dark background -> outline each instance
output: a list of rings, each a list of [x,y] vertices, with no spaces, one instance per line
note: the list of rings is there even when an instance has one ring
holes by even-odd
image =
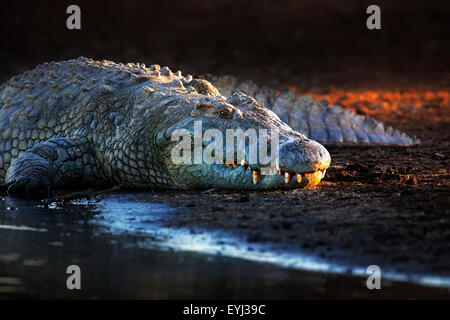
[[[364,87],[416,87],[449,88],[450,69],[449,28],[450,6],[448,1],[415,0],[411,1],[332,1],[328,0],[308,1],[243,1],[221,0],[208,1],[190,0],[150,1],[89,1],[71,0],[39,2],[6,1],[2,3],[0,36],[1,40],[1,81],[45,61],[66,59],[81,56],[125,62],[157,63],[188,73],[233,74],[242,79],[254,79],[261,83],[281,86],[294,86],[301,89],[337,87],[347,88]],[[81,30],[67,30],[66,25],[66,7],[74,3],[81,7]],[[367,30],[366,25],[366,7],[374,3],[381,7],[381,30]]]

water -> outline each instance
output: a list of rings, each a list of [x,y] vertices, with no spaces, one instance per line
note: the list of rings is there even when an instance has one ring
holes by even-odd
[[[188,226],[168,226],[174,214],[182,214],[186,208],[172,208],[165,204],[147,202],[145,197],[138,194],[114,194],[97,201],[76,201],[64,206],[54,203],[45,208],[38,202],[26,201],[9,197],[0,198],[0,297],[67,298],[142,298],[158,299],[177,298],[274,298],[387,297],[449,297],[450,279],[443,277],[396,273],[395,270],[383,272],[382,290],[370,291],[365,287],[365,268],[344,264],[336,264],[320,258],[306,255],[294,248],[281,247],[274,244],[248,244],[244,239],[222,231],[208,231]],[[66,267],[73,264],[79,265],[82,271],[82,291],[68,290],[66,286]]]

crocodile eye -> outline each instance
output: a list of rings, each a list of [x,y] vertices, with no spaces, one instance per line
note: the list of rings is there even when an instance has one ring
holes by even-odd
[[[191,116],[195,117],[216,118],[229,119],[233,119],[235,110],[231,107],[224,107],[220,108],[209,103],[200,102],[195,105],[195,106],[191,113]]]
[[[221,109],[219,113],[222,118],[228,119],[232,119],[233,117],[233,110],[231,109]]]

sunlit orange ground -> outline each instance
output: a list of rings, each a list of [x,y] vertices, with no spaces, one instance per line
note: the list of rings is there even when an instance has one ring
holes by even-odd
[[[426,115],[427,120],[446,121],[450,121],[450,92],[446,90],[427,91],[419,90],[398,91],[380,90],[356,90],[352,91],[335,88],[331,88],[327,94],[318,94],[313,91],[307,92],[300,92],[294,87],[289,88],[301,94],[308,94],[319,100],[324,99],[328,100],[332,104],[337,104],[356,113],[385,119],[386,115],[402,118],[410,118],[418,113]]]

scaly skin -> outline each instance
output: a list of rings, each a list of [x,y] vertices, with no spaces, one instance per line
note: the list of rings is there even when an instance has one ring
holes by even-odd
[[[104,186],[114,184],[121,184],[131,188],[158,189],[162,188],[181,189],[228,188],[239,189],[268,189],[308,187],[319,183],[330,163],[330,156],[324,147],[292,129],[278,118],[276,114],[258,104],[253,98],[239,92],[226,99],[209,82],[172,72],[168,69],[154,65],[148,68],[138,64],[118,64],[108,61],[98,62],[84,57],[69,61],[46,63],[11,79],[0,87],[0,179],[4,179],[10,193],[47,193],[50,189],[63,186],[88,185]],[[249,155],[247,146],[244,159],[235,158],[233,167],[222,164],[177,164],[172,161],[171,152],[177,142],[171,140],[171,133],[176,129],[185,129],[193,134],[193,121],[202,121],[203,130],[214,128],[225,134],[225,129],[277,129],[280,134],[280,147],[279,168],[281,175],[260,176],[261,163],[246,165]]]
[[[281,120],[287,123],[294,129],[312,139],[326,145],[392,145],[407,146],[419,143],[419,139],[407,135],[391,127],[385,129],[383,124],[371,118],[365,118],[335,105],[329,107],[327,101],[316,101],[310,96],[305,95],[298,97],[295,92],[288,90],[279,93],[266,87],[259,87],[251,81],[239,82],[234,76],[223,76],[203,75],[202,78],[211,82],[226,98],[236,91],[239,91],[255,98],[257,102],[275,112]]]
[[[325,143],[384,143],[409,144],[417,141],[395,131],[387,132],[375,120],[365,120],[341,111],[338,107],[329,108],[319,105],[306,96],[297,99],[294,93],[284,92],[278,95],[266,88],[258,89],[251,81],[237,85],[233,77],[209,77],[216,87],[206,80],[192,78],[155,65],[148,68],[138,64],[118,64],[108,61],[98,62],[84,57],[68,61],[47,63],[11,79],[0,87],[0,176],[11,193],[48,193],[52,188],[77,185],[88,186],[103,186],[119,184],[132,188],[153,189],[190,189],[227,188],[248,190],[311,187],[319,183],[330,163],[330,155],[322,145],[306,138],[305,133]],[[245,149],[245,159],[238,159],[235,151],[233,166],[222,164],[178,164],[173,162],[171,152],[176,144],[171,135],[175,129],[183,129],[195,136],[193,121],[201,121],[203,130],[215,128],[225,136],[226,129],[273,129],[279,132],[279,174],[261,176],[262,162],[249,164],[249,145]],[[281,120],[287,121],[300,132],[294,130]],[[267,135],[268,145],[272,138]]]

